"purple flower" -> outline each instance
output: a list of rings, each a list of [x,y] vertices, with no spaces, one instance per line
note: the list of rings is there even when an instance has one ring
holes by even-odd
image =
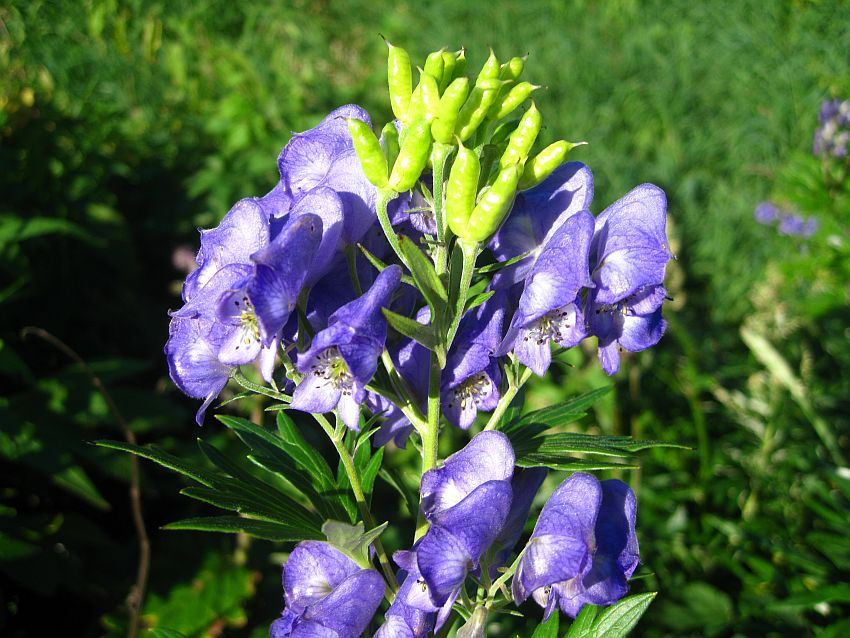
[[[593,177],[587,166],[578,162],[570,162],[559,167],[545,181],[533,188],[518,194],[508,218],[490,242],[489,247],[498,261],[505,261],[528,252],[528,257],[500,271],[494,279],[493,287],[504,288],[523,281],[529,274],[537,257],[552,237],[568,219],[580,211],[589,210],[593,195]]]
[[[510,481],[514,465],[514,454],[506,435],[495,431],[485,431],[475,436],[466,447],[448,458],[442,467],[430,470],[423,475],[421,489],[422,512],[431,524],[427,532],[412,552],[402,555],[419,571],[418,587],[412,587],[403,603],[427,612],[442,611],[456,599],[469,571],[477,568],[481,557],[494,541],[503,527],[510,509],[512,496]]]
[[[588,256],[595,223],[589,212],[580,211],[570,216],[554,233],[549,236],[534,260],[525,280],[525,285],[512,321],[498,352],[501,356],[512,350],[520,361],[529,367],[539,376],[543,376],[551,363],[550,341],[554,341],[563,347],[571,347],[579,343],[586,335],[585,324],[579,292],[584,286],[593,286],[588,269]]]
[[[781,219],[778,228],[778,232],[783,235],[809,237],[814,234],[819,226],[817,218],[813,217],[805,219],[799,215],[791,213],[785,213]]]
[[[491,411],[497,406],[500,396],[501,373],[498,363],[492,356],[501,341],[505,307],[505,293],[497,292],[477,308],[467,313],[461,321],[454,343],[449,353],[441,382],[441,401],[446,419],[465,430],[473,423],[479,411]]]
[[[356,118],[370,123],[368,113],[356,105],[345,105],[328,114],[318,126],[305,132],[295,135],[282,151],[278,159],[278,165],[282,181],[294,201],[318,186],[329,187],[338,193],[343,205],[343,220],[342,239],[346,244],[357,242],[376,220],[375,204],[376,190],[366,178],[356,155],[345,118]]]
[[[196,423],[203,425],[205,411],[226,385],[233,368],[220,362],[217,355],[221,336],[221,329],[215,329],[214,323],[198,317],[172,319],[169,328],[169,337],[164,349],[168,363],[170,376],[179,389],[192,398],[204,400],[196,414]]]
[[[620,364],[620,350],[639,352],[658,343],[666,330],[666,322],[663,318],[661,306],[666,297],[666,289],[661,285],[649,287],[614,304],[599,304],[592,292],[588,299],[586,314],[590,332],[598,337],[598,355],[602,366],[607,374],[612,375],[618,372]]]
[[[491,566],[491,578],[496,576],[498,567],[506,563],[508,557],[521,536],[528,518],[530,508],[537,493],[548,473],[546,468],[535,467],[531,468],[515,469],[511,483],[512,493],[512,501],[508,516],[502,529],[493,544],[496,550]]]
[[[379,274],[371,288],[362,296],[336,310],[329,318],[328,327],[316,334],[309,349],[298,357],[297,370],[305,375],[293,394],[292,408],[313,413],[324,413],[338,406],[341,417],[349,428],[358,429],[360,405],[366,398],[365,386],[376,372],[378,358],[383,350],[387,331],[386,322],[381,312],[381,307],[387,307],[390,297],[400,283],[401,269],[397,266],[389,266]]]
[[[623,597],[629,591],[627,582],[639,563],[639,551],[635,532],[636,502],[634,494],[626,484],[617,480],[600,481],[589,474],[576,473],[561,484],[552,495],[542,511],[513,578],[512,588],[515,602],[519,605],[530,596],[545,610],[544,618],[548,618],[557,604],[567,615],[575,617],[584,604],[609,605]]]
[[[780,215],[781,211],[777,206],[770,202],[762,202],[755,208],[754,215],[757,222],[766,225],[771,224],[778,220]]]
[[[392,604],[385,615],[385,622],[375,635],[375,638],[422,638],[435,629],[437,618],[442,616],[440,626],[451,611],[451,604],[438,612],[426,611],[410,605],[406,601],[417,594],[412,590],[417,589],[422,590],[423,580],[415,560],[415,552],[409,551],[399,551],[394,554],[394,559],[401,568],[400,577],[401,585]]]
[[[838,158],[843,158],[847,156],[850,145],[850,100],[843,101],[836,99],[823,102],[818,119],[819,125],[815,131],[813,141],[813,154],[817,156],[832,156]]]
[[[661,305],[666,295],[663,284],[667,262],[671,257],[666,237],[666,198],[662,190],[652,184],[645,184],[637,187],[609,207],[596,219],[594,235],[590,251],[591,276],[596,286],[589,291],[585,314],[590,330],[599,340],[599,356],[604,370],[611,375],[619,370],[620,349],[636,352],[656,344],[663,334],[666,324],[661,317]]]
[[[363,569],[348,556],[326,542],[306,541],[298,544],[291,554],[283,570],[283,584],[285,600],[285,608],[282,616],[271,625],[270,638],[358,638],[364,631],[381,602],[384,592],[384,582],[380,575],[372,569]]]
[[[270,233],[268,217],[255,199],[243,199],[236,203],[217,227],[209,230],[201,230],[201,246],[196,257],[198,268],[188,276],[183,289],[183,299],[187,302],[223,267],[232,264],[251,264],[250,256],[265,247],[270,239]]]

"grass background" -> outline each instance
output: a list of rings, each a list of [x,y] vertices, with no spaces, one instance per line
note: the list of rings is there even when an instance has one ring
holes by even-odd
[[[94,0],[66,2],[29,1],[0,5],[0,370],[4,388],[0,406],[0,592],[0,631],[9,636],[37,635],[54,625],[43,609],[52,608],[72,635],[122,634],[122,600],[133,579],[135,559],[125,493],[126,459],[92,449],[84,441],[115,433],[104,405],[81,372],[51,348],[18,335],[25,324],[46,327],[90,360],[112,389],[138,436],[195,455],[192,405],[169,386],[160,350],[167,333],[167,309],[179,305],[174,250],[197,245],[196,226],[215,224],[238,198],[267,192],[277,180],[275,158],[292,131],[307,129],[340,103],[360,102],[379,124],[388,120],[382,34],[420,59],[433,49],[466,47],[472,70],[494,49],[500,57],[528,53],[527,78],[547,87],[536,100],[547,121],[544,137],[589,141],[573,154],[594,170],[597,213],[639,182],[655,182],[668,193],[670,228],[678,259],[671,273],[670,331],[657,349],[636,357],[616,381],[615,393],[582,428],[693,442],[695,452],[652,452],[633,481],[641,488],[640,538],[647,567],[634,589],[662,591],[639,629],[646,636],[844,635],[850,592],[825,590],[847,580],[846,550],[817,551],[827,529],[847,523],[846,496],[802,407],[764,374],[764,364],[740,339],[740,326],[755,320],[782,349],[819,414],[823,414],[847,451],[847,312],[778,322],[771,310],[804,294],[787,292],[794,273],[777,266],[789,253],[788,240],[753,222],[752,209],[770,194],[794,157],[807,155],[821,100],[850,95],[850,3],[776,0],[702,3],[673,0],[474,2],[185,2]],[[155,531],[148,623],[174,627],[189,635],[263,635],[281,603],[274,553],[283,547]],[[187,515],[178,480],[144,467],[149,527]],[[608,382],[580,353],[573,354],[573,368],[528,391],[532,406]],[[225,448],[233,442],[213,424],[202,434]],[[746,426],[755,402],[764,401],[759,429]]]

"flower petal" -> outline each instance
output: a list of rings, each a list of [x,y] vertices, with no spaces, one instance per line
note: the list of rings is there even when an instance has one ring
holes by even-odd
[[[300,616],[306,609],[326,597],[347,578],[362,569],[351,558],[327,543],[318,541],[305,541],[298,544],[291,553],[283,571],[283,583],[287,608]]]
[[[439,513],[458,504],[480,485],[493,480],[509,481],[513,474],[515,456],[508,437],[500,432],[491,430],[479,433],[461,450],[450,456],[445,460],[442,467],[427,471],[423,476],[421,482],[421,496],[422,510],[429,522]]]
[[[303,616],[305,620],[315,620],[325,627],[334,631],[342,638],[358,638],[365,630],[377,610],[384,595],[384,582],[380,574],[371,569],[360,569],[337,585],[326,597],[308,607]]]

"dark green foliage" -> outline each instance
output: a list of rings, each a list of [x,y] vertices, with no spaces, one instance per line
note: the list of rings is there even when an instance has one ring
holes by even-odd
[[[635,632],[647,636],[846,636],[850,631],[849,481],[822,437],[824,423],[842,456],[850,456],[850,360],[846,189],[823,189],[821,163],[808,155],[818,107],[825,97],[850,97],[850,8],[846,3],[780,0],[725,3],[540,0],[508,3],[318,2],[262,3],[87,0],[78,3],[32,0],[0,6],[0,463],[0,634],[47,636],[59,616],[68,635],[125,635],[125,599],[135,576],[137,553],[127,497],[128,456],[86,442],[123,435],[84,371],[50,346],[18,335],[25,324],[46,327],[82,354],[105,384],[140,443],[157,442],[157,458],[186,473],[195,485],[142,461],[142,497],[154,554],[144,620],[158,636],[263,635],[281,606],[278,570],[285,550],[327,516],[350,521],[357,511],[320,435],[283,417],[277,429],[234,418],[205,426],[199,451],[190,402],[178,397],[166,380],[161,348],[167,333],[167,309],[179,305],[180,269],[171,265],[176,247],[197,247],[196,226],[214,224],[238,198],[266,193],[277,179],[275,157],[293,131],[304,130],[341,103],[361,102],[379,125],[387,120],[382,33],[417,56],[442,46],[466,45],[475,68],[491,44],[498,52],[529,50],[528,80],[549,87],[534,94],[537,105],[558,126],[542,132],[539,147],[558,136],[590,142],[570,153],[595,171],[596,213],[634,184],[651,180],[667,190],[677,263],[671,266],[669,332],[657,349],[630,357],[608,395],[581,393],[607,384],[589,352],[571,351],[555,358],[565,369],[527,389],[525,418],[511,410],[502,420],[529,464],[610,468],[639,491],[639,535],[644,563],[632,590],[661,592]],[[403,470],[414,451],[372,455],[365,441],[354,460],[374,478],[371,497],[380,518],[417,509],[416,479]],[[768,197],[821,220],[822,231],[807,243],[753,223],[754,205]],[[564,634],[589,637],[605,611],[587,608]],[[224,409],[260,421],[266,406],[240,399]],[[768,342],[780,359],[746,346],[741,325]],[[515,633],[529,636],[541,613],[530,603]],[[272,521],[225,514],[204,500],[266,516]],[[245,532],[237,536],[159,530],[163,527]],[[383,540],[392,550],[405,546],[410,531]],[[230,489],[229,502],[208,492],[211,483]],[[637,440],[664,442],[633,457]],[[697,450],[668,449],[678,441]]]

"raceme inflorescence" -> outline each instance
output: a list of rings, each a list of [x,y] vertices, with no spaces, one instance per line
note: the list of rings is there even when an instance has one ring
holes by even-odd
[[[492,52],[476,76],[467,77],[465,52],[431,52],[417,75],[405,49],[388,43],[388,87],[394,121],[377,130],[364,109],[352,104],[337,108],[312,129],[295,135],[278,156],[279,182],[266,196],[239,200],[215,229],[202,230],[196,268],[185,281],[182,307],[173,312],[165,351],[173,381],[188,396],[201,400],[197,423],[231,379],[280,403],[283,409],[309,413],[331,438],[358,506],[350,522],[325,520],[326,541],[305,535],[283,566],[284,612],[271,628],[272,637],[355,638],[368,632],[382,638],[423,637],[456,622],[459,636],[484,636],[487,619],[530,598],[547,618],[557,609],[574,618],[587,605],[612,605],[622,598],[639,563],[635,495],[623,481],[597,479],[574,462],[545,455],[552,446],[568,446],[571,434],[554,417],[528,422],[518,416],[523,386],[531,377],[547,375],[555,354],[595,339],[602,370],[617,374],[624,351],[638,352],[657,344],[664,332],[665,270],[671,256],[666,237],[666,196],[658,186],[641,184],[596,215],[592,214],[593,176],[585,164],[565,160],[577,143],[559,140],[535,152],[545,119],[531,99],[540,86],[520,80],[526,60],[517,56],[501,63]],[[389,560],[363,486],[379,472],[353,462],[360,445],[404,447],[411,439],[421,454],[415,536]],[[527,542],[521,543],[535,497],[552,470],[573,469],[546,501]],[[438,442],[448,427],[475,433],[460,450],[440,461]],[[250,382],[241,369],[253,365],[267,385]]]

